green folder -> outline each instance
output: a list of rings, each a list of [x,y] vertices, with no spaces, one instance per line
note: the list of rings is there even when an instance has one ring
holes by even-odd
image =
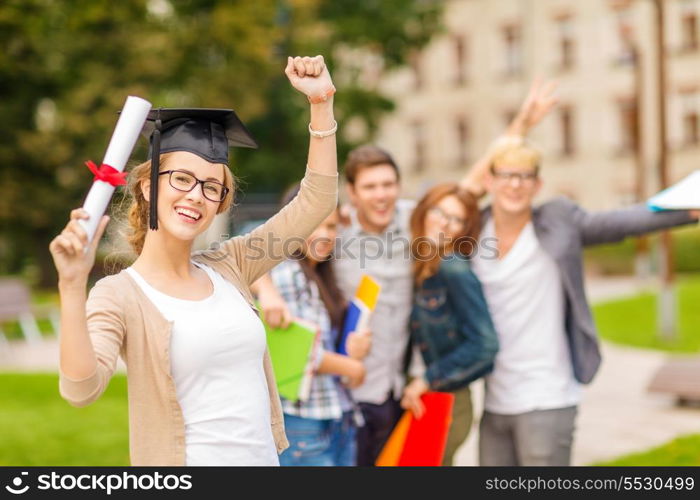
[[[311,324],[295,321],[286,329],[272,328],[264,322],[266,332],[268,349],[270,354],[279,394],[286,399],[294,402],[307,397],[311,374],[310,362],[313,348],[317,335],[317,329]]]

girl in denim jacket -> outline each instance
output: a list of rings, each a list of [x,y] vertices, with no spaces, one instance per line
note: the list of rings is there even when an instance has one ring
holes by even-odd
[[[412,340],[421,352],[426,368],[424,375],[416,378],[405,388],[401,404],[418,418],[426,411],[419,397],[428,390],[451,392],[455,395],[451,427],[448,436],[443,465],[452,465],[454,453],[468,436],[473,418],[469,384],[492,370],[498,342],[480,283],[471,268],[469,258],[476,251],[480,224],[478,207],[472,195],[460,190],[457,184],[447,183],[435,186],[420,200],[413,213],[411,220],[415,294],[410,324]]]

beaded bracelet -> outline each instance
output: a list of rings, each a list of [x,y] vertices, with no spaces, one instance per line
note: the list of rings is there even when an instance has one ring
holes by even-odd
[[[319,138],[324,138],[333,135],[337,132],[338,127],[338,123],[334,119],[334,125],[331,129],[323,131],[319,131],[313,130],[310,123],[308,129],[311,136]]]
[[[307,98],[311,104],[319,104],[327,101],[331,97],[335,94],[336,90],[334,86],[331,86],[331,88],[321,95],[317,96],[308,96]]]

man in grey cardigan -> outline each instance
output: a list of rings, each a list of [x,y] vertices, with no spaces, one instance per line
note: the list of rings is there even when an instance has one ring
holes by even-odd
[[[642,234],[694,222],[699,215],[694,212],[681,211],[654,213],[642,205],[607,212],[589,213],[568,199],[558,198],[535,207],[532,203],[542,184],[539,174],[540,153],[521,138],[508,137],[495,147],[485,170],[484,186],[492,198],[492,205],[482,213],[482,248],[496,244],[497,254],[484,252],[473,259],[475,271],[481,281],[499,338],[501,349],[496,358],[494,371],[486,379],[484,413],[481,421],[479,450],[481,466],[539,465],[569,465],[576,413],[581,394],[581,385],[590,383],[602,362],[596,330],[585,294],[582,256],[583,246],[619,241],[628,236]]]

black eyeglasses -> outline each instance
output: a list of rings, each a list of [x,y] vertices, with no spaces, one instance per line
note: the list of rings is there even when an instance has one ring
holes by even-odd
[[[517,178],[521,183],[525,184],[529,184],[533,182],[538,178],[538,174],[535,172],[525,172],[503,171],[499,171],[492,169],[492,174],[497,178],[504,181],[509,182]]]
[[[190,173],[182,170],[167,170],[159,173],[159,175],[169,174],[169,184],[175,189],[184,192],[191,192],[198,184],[202,184],[202,194],[209,200],[215,202],[222,202],[230,190],[222,184],[216,181],[198,179]]]

